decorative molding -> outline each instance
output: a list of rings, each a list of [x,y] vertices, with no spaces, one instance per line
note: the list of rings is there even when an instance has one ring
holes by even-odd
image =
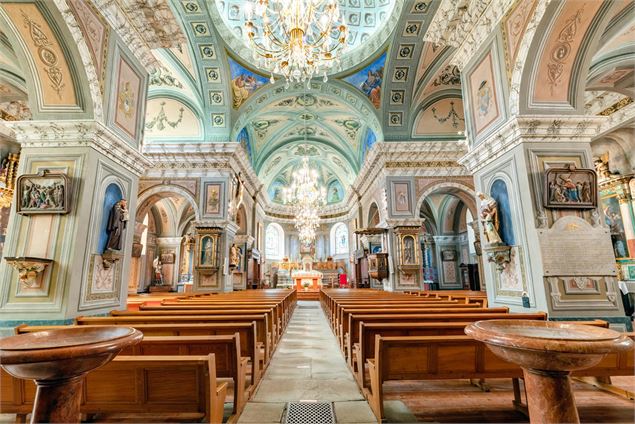
[[[24,148],[67,147],[90,147],[119,164],[125,167],[139,177],[151,163],[146,157],[123,140],[110,129],[100,122],[92,120],[70,120],[68,121],[23,121],[7,122],[6,126],[14,130],[17,142]]]
[[[463,142],[451,141],[418,141],[414,142],[392,142],[376,143],[370,151],[357,177],[351,186],[361,197],[366,194],[380,177],[390,174],[404,176],[438,176],[443,175],[452,176],[469,175],[466,169],[455,165],[452,169],[440,167],[420,167],[409,164],[414,163],[429,163],[436,166],[441,162],[455,162],[467,152],[467,148]],[[387,163],[391,165],[389,169]]]
[[[523,142],[547,142],[554,143],[589,142],[598,135],[607,118],[601,117],[579,116],[556,116],[534,115],[513,118],[503,125],[497,132],[481,142],[465,156],[458,160],[463,165],[472,173],[477,171],[500,157]]]
[[[544,278],[548,288],[552,306],[554,311],[580,311],[603,310],[612,310],[619,311],[620,307],[618,302],[620,298],[615,288],[617,284],[615,277],[601,276],[600,277],[594,276],[585,277],[573,276],[553,276]],[[567,293],[566,284],[572,281],[576,288],[575,293]],[[578,281],[584,281],[582,288],[578,287]],[[561,291],[560,284],[564,285],[565,289]],[[602,296],[598,298],[597,295],[598,290]],[[587,295],[595,295],[595,297],[588,298]],[[586,286],[590,287],[585,290]]]
[[[144,35],[147,30],[148,34],[152,33],[150,26],[146,27],[142,26],[137,27],[139,21],[133,21],[119,1],[111,0],[93,0],[94,4],[111,27],[119,36],[142,65],[150,73],[160,65],[151,50],[153,48],[145,38]],[[166,0],[156,0],[157,3],[162,3]],[[125,0],[126,3],[132,0]],[[178,43],[173,46],[178,46]]]
[[[613,104],[609,107],[605,109],[598,113],[598,115],[603,116],[609,116],[620,110],[628,105],[633,103],[633,98],[631,97],[624,97],[619,101]]]
[[[530,54],[531,46],[536,31],[540,23],[551,0],[537,0],[538,2],[531,18],[526,28],[521,42],[518,48],[515,63],[511,63],[511,80],[509,92],[509,111],[512,116],[520,114],[520,99],[521,95],[520,88],[524,71],[524,67]]]
[[[450,63],[458,67],[461,72],[479,49],[484,41],[494,32],[497,25],[513,5],[516,0],[487,0],[468,2],[460,0],[443,0],[440,5],[423,39],[437,45],[456,47]]]
[[[620,109],[608,116],[600,118],[604,118],[604,120],[598,129],[598,134],[597,132],[596,137],[606,134],[635,121],[635,103],[630,103],[630,104]]]
[[[63,78],[63,74],[62,69],[58,65],[59,59],[53,50],[51,49],[52,43],[43,31],[41,26],[32,20],[29,16],[22,12],[22,16],[24,21],[24,25],[28,28],[29,34],[37,50],[37,56],[45,67],[45,72],[48,77],[50,86],[58,95],[62,100],[61,91],[67,85]]]
[[[103,108],[103,82],[105,78],[107,63],[109,29],[105,28],[107,24],[100,22],[104,27],[103,51],[98,51],[97,46],[91,46],[88,36],[83,32],[79,22],[82,18],[77,19],[69,2],[62,0],[54,0],[57,8],[62,15],[75,42],[80,53],[83,67],[86,73],[91,97],[93,105],[93,117],[99,121],[103,121],[104,117]],[[98,59],[96,55],[100,54],[100,67],[97,66]],[[87,3],[86,7],[90,7]]]

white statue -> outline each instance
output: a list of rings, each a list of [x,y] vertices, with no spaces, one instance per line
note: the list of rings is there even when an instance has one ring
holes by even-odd
[[[480,192],[476,195],[480,199],[479,214],[484,233],[488,244],[493,245],[500,245],[504,244],[499,234],[499,227],[498,208],[496,200]]]
[[[163,282],[162,277],[161,264],[158,254],[154,259],[153,261],[153,265],[155,277],[155,281],[162,285]]]
[[[241,176],[240,171],[234,178],[234,192],[233,197],[230,202],[228,210],[229,217],[231,221],[236,221],[237,214],[239,209],[243,202],[244,190],[244,185]]]

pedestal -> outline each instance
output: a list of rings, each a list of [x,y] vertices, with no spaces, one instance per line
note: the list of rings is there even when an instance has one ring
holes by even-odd
[[[609,329],[559,322],[508,320],[478,321],[466,327],[465,333],[485,343],[498,356],[523,368],[530,419],[531,423],[577,423],[579,420],[569,376],[571,371],[589,368],[599,363],[606,354],[631,348],[633,343],[627,336]]]
[[[0,364],[8,373],[17,378],[35,380],[37,389],[30,423],[58,422],[71,423],[80,422],[80,404],[82,396],[82,378],[89,372],[109,362],[124,348],[139,343],[144,336],[141,332],[132,328],[115,326],[91,327],[72,327],[54,330],[31,333],[0,339]]]

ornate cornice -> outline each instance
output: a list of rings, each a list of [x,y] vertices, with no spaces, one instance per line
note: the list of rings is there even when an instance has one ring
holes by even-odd
[[[635,103],[630,103],[611,114],[607,116],[602,116],[603,120],[601,124],[598,128],[598,131],[596,137],[609,133],[627,124],[632,124],[635,120]]]
[[[92,120],[73,120],[71,121],[22,121],[6,122],[6,126],[14,131],[16,141],[24,148],[81,147],[90,147],[136,174],[140,176],[151,163],[148,159],[100,122]]]
[[[196,143],[157,143],[144,144],[143,152],[154,164],[145,172],[145,177],[152,178],[169,178],[202,177],[207,175],[209,169],[224,170],[240,174],[247,191],[252,194],[259,192],[262,186],[251,165],[248,160],[248,155],[240,143],[232,142]]]
[[[511,119],[495,134],[484,140],[458,161],[472,173],[476,172],[488,164],[494,161],[521,143],[542,142],[556,143],[589,142],[595,137],[606,118],[585,116],[568,116],[564,117],[548,116],[526,116]]]
[[[5,121],[0,120],[0,140],[3,141],[15,141],[15,133],[10,127],[5,124]]]
[[[457,160],[467,153],[465,143],[457,141],[417,141],[413,142],[392,142],[376,143],[371,150],[359,174],[351,186],[363,197],[382,175],[433,176],[449,175],[447,176],[469,175],[465,169]]]

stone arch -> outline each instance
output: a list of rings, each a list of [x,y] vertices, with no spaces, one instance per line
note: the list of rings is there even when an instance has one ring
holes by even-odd
[[[103,97],[100,85],[98,74],[87,44],[83,34],[73,12],[71,10],[67,1],[61,0],[54,0],[57,8],[61,14],[69,29],[74,41],[77,46],[82,63],[85,70],[88,82],[89,93],[93,103],[93,116],[95,120],[104,122],[103,103]],[[102,66],[106,66],[105,62]]]
[[[443,191],[450,191],[454,195],[464,202],[474,217],[477,216],[476,193],[472,188],[462,183],[452,182],[440,182],[429,187],[420,195],[416,205],[415,211],[420,211],[424,202],[428,196],[436,192]]]
[[[137,210],[136,215],[137,221],[141,222],[152,204],[158,199],[169,197],[170,194],[180,196],[186,199],[191,205],[193,207],[196,220],[200,220],[200,213],[197,202],[192,194],[184,188],[174,185],[166,184],[168,185],[160,185],[152,187],[142,192],[139,196],[137,202]]]

